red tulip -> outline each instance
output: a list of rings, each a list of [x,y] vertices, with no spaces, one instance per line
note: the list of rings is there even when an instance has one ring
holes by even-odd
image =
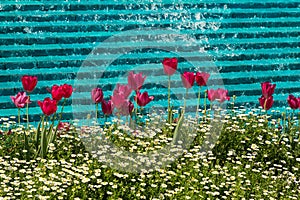
[[[130,116],[133,111],[134,109],[134,104],[130,101],[128,103],[128,109]]]
[[[8,136],[12,134],[12,132],[10,128],[6,133],[7,136],[8,134]]]
[[[141,105],[141,107],[146,105],[154,99],[153,95],[152,97],[151,95],[149,98],[148,93],[149,92],[139,93],[139,91],[135,97],[135,100],[140,107]]]
[[[262,95],[266,98],[267,98],[273,95],[274,93],[274,89],[275,91],[276,84],[272,84],[269,82],[263,82],[265,83],[261,83],[262,93]]]
[[[91,91],[91,95],[92,99],[96,104],[102,102],[103,100],[103,92],[101,88],[95,88]]]
[[[169,76],[173,75],[176,72],[177,68],[178,62],[177,58],[165,58],[162,63],[164,68],[164,73],[168,75]]]
[[[64,98],[68,98],[72,95],[73,89],[71,85],[65,84],[61,86],[63,91],[63,96]]]
[[[131,70],[128,75],[128,84],[131,89],[137,91],[141,88],[146,78],[146,76],[143,77],[142,73],[134,74]]]
[[[288,97],[287,101],[288,101],[289,106],[293,109],[297,109],[298,108],[300,103],[298,98],[294,97],[291,93]]]
[[[53,99],[57,101],[60,101],[62,98],[64,94],[63,88],[62,87],[57,85],[53,85],[52,88],[51,92],[52,98]]]
[[[181,74],[181,77],[184,87],[188,89],[189,88],[190,88],[194,85],[195,77],[194,72],[184,72],[182,76]]]
[[[230,99],[230,97],[228,95],[228,90],[222,89],[220,88],[216,90],[217,96],[217,100],[221,103],[222,103],[226,100],[229,101]]]
[[[60,137],[62,133],[67,132],[70,130],[70,123],[66,122],[60,122],[57,126],[57,131],[58,129],[57,136],[58,137]]]
[[[125,85],[117,84],[115,89],[114,90],[113,95],[114,93],[114,95],[118,93],[118,94],[122,95],[126,98],[128,98],[132,91],[131,87],[129,85]]]
[[[110,99],[107,103],[104,99],[101,104],[102,110],[102,111],[104,114],[105,115],[111,115],[113,110],[113,106],[111,101]]]
[[[57,129],[60,130],[69,131],[70,127],[70,123],[66,122],[60,122],[58,125]]]
[[[208,78],[209,80],[210,75],[209,73],[201,72],[197,72],[195,76],[196,83],[200,86],[204,86],[207,84]]]
[[[10,96],[11,99],[18,109],[19,108],[22,108],[26,105],[25,104],[29,103],[29,97],[25,95],[27,94],[24,92],[20,92],[15,96]]]
[[[269,110],[271,108],[274,102],[273,100],[273,96],[268,96],[270,97],[266,98],[262,95],[261,99],[260,97],[259,100],[260,105],[264,108],[262,109]]]
[[[207,91],[208,96],[208,100],[212,102],[212,101],[216,100],[217,96],[217,94],[216,90],[212,89],[211,89]]]
[[[38,100],[38,104],[41,108],[44,114],[48,116],[55,113],[57,110],[57,102],[55,100],[51,100],[48,96],[47,98],[45,98],[43,102],[39,101]]]
[[[21,79],[24,90],[28,92],[29,93],[33,91],[37,84],[38,79],[37,78],[36,76],[32,76],[24,75]]]

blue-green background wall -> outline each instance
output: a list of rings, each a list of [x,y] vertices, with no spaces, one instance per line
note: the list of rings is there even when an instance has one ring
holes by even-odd
[[[56,84],[68,83],[73,85],[76,74],[89,53],[96,47],[108,38],[119,33],[129,30],[146,27],[157,28],[167,28],[188,34],[200,41],[204,41],[203,48],[212,58],[220,73],[230,96],[237,95],[237,105],[244,105],[248,107],[257,107],[258,99],[261,94],[260,82],[269,81],[277,83],[274,107],[281,107],[286,106],[286,97],[291,93],[298,95],[300,88],[299,80],[300,64],[299,58],[300,52],[300,0],[267,0],[263,1],[249,0],[215,0],[181,1],[170,0],[158,1],[106,1],[5,1],[1,0],[0,5],[0,116],[16,115],[17,111],[9,97],[22,90],[20,77],[25,74],[38,76],[39,82],[32,95],[31,114],[32,119],[38,119],[41,112],[37,105],[36,101],[50,95],[46,88]],[[163,76],[161,64],[162,58],[173,55],[167,52],[157,53],[150,57],[151,51],[136,51],[128,57],[121,58],[111,66],[111,72],[106,72],[99,84],[104,90],[107,98],[115,84],[114,79],[127,70],[129,66],[148,64],[153,71],[152,76]],[[155,101],[166,99],[167,88],[160,88],[151,91],[151,84],[145,86],[155,97]],[[180,58],[179,71],[194,70],[196,66],[190,65]],[[65,118],[72,118],[71,98],[67,103]],[[173,86],[183,92],[179,79]],[[188,60],[200,52],[189,52]],[[88,90],[84,95],[90,95]]]

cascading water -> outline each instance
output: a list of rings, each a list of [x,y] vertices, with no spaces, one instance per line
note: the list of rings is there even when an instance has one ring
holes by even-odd
[[[201,1],[144,1],[134,2],[110,1],[44,2],[32,1],[4,2],[0,3],[0,56],[0,100],[1,116],[15,115],[17,111],[9,98],[23,89],[19,78],[24,74],[35,75],[39,78],[38,86],[32,94],[31,115],[32,120],[39,120],[40,110],[35,102],[49,95],[47,88],[53,85],[66,83],[73,84],[83,64],[87,66],[92,51],[96,57],[98,47],[101,47],[99,59],[91,65],[96,66],[103,63],[117,52],[122,52],[118,46],[114,53],[112,46],[103,42],[114,36],[133,30],[149,28],[154,30],[147,32],[136,32],[136,35],[123,35],[113,44],[125,48],[135,47],[139,44],[145,44],[115,59],[103,74],[98,84],[104,88],[106,97],[110,95],[118,79],[131,69],[140,66],[154,81],[162,75],[162,67],[161,62],[164,57],[177,56],[178,52],[185,52],[180,56],[179,73],[188,70],[209,70],[210,66],[206,66],[198,56],[202,53],[206,53],[218,69],[222,79],[231,96],[237,95],[236,105],[247,104],[257,107],[260,93],[260,82],[269,81],[280,83],[276,89],[275,106],[281,107],[285,103],[287,94],[291,92],[299,92],[298,82],[299,58],[299,23],[300,9],[296,0],[288,1],[280,1],[270,0],[256,3],[247,0],[226,2],[222,0],[212,2],[207,0]],[[182,37],[183,44],[172,44],[173,39],[167,38],[160,44],[157,40],[163,41],[162,36],[159,32],[162,29],[174,30],[183,35],[188,35],[196,39],[199,48],[192,48],[192,44],[187,45]],[[149,83],[148,88],[152,88],[156,102],[166,98],[166,88],[161,86]],[[79,99],[88,95],[91,91],[85,91],[78,89],[78,96],[74,95],[73,100],[87,105],[92,102],[84,102]],[[85,76],[79,86],[83,88],[90,85],[88,77],[92,75],[93,80],[101,75],[96,73]],[[74,111],[71,105],[72,101],[68,101],[65,109],[67,118],[72,118]],[[179,78],[178,83],[174,82],[174,92],[182,95],[185,91],[180,89]],[[212,75],[210,86],[218,85]],[[156,42],[158,45],[154,48],[144,48]],[[90,73],[92,68],[87,68],[85,73]],[[188,60],[196,62],[195,67]],[[138,39],[146,40],[134,43]],[[108,47],[111,51],[105,52]],[[169,47],[173,52],[168,51]]]

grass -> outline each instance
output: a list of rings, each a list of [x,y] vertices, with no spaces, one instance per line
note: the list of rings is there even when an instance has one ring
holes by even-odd
[[[60,130],[59,135],[49,146],[49,150],[44,160],[24,148],[24,139],[23,134],[27,134],[29,149],[34,148],[30,137],[36,133],[36,129],[32,127],[24,132],[24,128],[15,124],[14,119],[1,119],[0,152],[0,199],[277,199],[299,199],[300,188],[299,183],[300,154],[299,135],[299,127],[296,120],[289,114],[281,116],[277,119],[259,110],[248,112],[240,108],[223,112],[218,112],[212,115],[202,116],[197,124],[194,119],[186,117],[181,127],[180,134],[174,137],[176,124],[166,124],[164,119],[157,115],[148,116],[144,126],[129,127],[126,123],[117,121],[100,126],[96,124],[88,127],[79,127],[74,121],[68,131]]]

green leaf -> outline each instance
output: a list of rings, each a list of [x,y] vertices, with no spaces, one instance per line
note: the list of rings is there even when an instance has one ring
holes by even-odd
[[[178,123],[174,131],[174,134],[172,144],[175,144],[173,143],[177,140],[178,136],[178,133],[183,123],[184,117],[184,110],[183,110],[178,121]]]
[[[168,123],[172,123],[173,121],[173,112],[172,114],[173,110],[173,106],[171,106],[169,110],[168,108]]]
[[[39,142],[41,133],[40,129],[41,125],[41,123],[44,123],[44,117],[42,117],[41,121],[39,123],[37,128],[37,132],[35,136],[35,140],[36,150],[37,152],[39,148]]]
[[[47,131],[47,127],[44,126],[44,122],[43,124],[42,128],[42,132],[40,144],[40,155],[43,159],[46,155],[47,145],[47,137],[46,135]]]
[[[29,154],[30,151],[29,146],[28,140],[25,130],[24,133],[24,147],[26,151],[27,149],[26,156],[26,160],[29,160],[30,159]]]

